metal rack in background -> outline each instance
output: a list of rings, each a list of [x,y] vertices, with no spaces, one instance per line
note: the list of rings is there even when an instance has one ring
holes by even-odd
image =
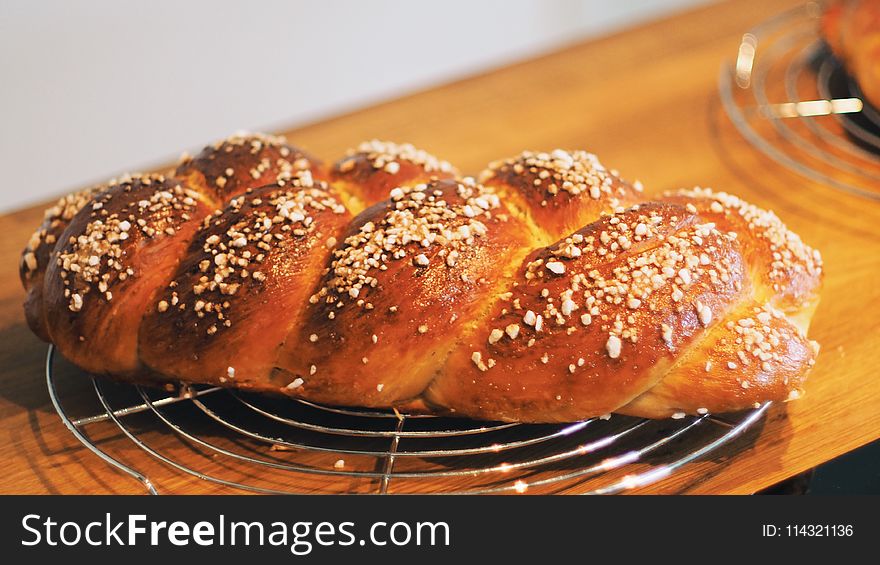
[[[737,415],[690,417],[660,421],[615,416],[567,424],[531,425],[471,420],[373,410],[331,407],[285,398],[273,398],[215,387],[186,387],[172,392],[90,378],[98,411],[87,416],[71,417],[58,381],[62,378],[64,391],[79,383],[76,396],[80,403],[86,376],[76,371],[58,371],[54,346],[49,347],[46,363],[46,379],[51,400],[65,425],[81,443],[104,461],[139,481],[150,494],[158,494],[158,488],[142,469],[154,459],[174,470],[229,489],[276,494],[323,492],[468,494],[557,492],[580,484],[579,493],[610,494],[651,484],[731,441],[761,419],[771,403]],[[100,431],[124,434],[123,447],[93,438]]]
[[[871,199],[880,199],[880,113],[863,101],[861,90],[832,54],[819,33],[822,4],[811,2],[762,22],[744,35],[735,60],[722,66],[719,78],[719,91],[722,105],[733,123],[746,140],[776,162],[812,180]]]

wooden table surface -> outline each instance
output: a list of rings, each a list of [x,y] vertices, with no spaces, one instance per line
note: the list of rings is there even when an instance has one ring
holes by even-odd
[[[412,142],[456,163],[463,171],[478,172],[489,160],[514,154],[525,148],[583,148],[597,153],[606,165],[619,169],[624,177],[641,179],[649,192],[697,184],[729,191],[777,212],[789,226],[824,254],[827,280],[810,335],[823,346],[803,400],[772,407],[765,421],[748,437],[642,491],[668,493],[750,493],[808,469],[880,437],[880,339],[880,237],[880,205],[808,181],[767,160],[739,136],[720,108],[716,84],[720,63],[733,55],[743,32],[757,22],[795,4],[785,0],[744,0],[705,7],[608,37],[577,44],[548,55],[287,132],[292,142],[330,159],[361,140],[375,137]],[[42,214],[43,205],[0,217],[0,391],[0,450],[6,460],[0,481],[1,493],[53,493],[144,492],[140,485],[107,466],[82,447],[63,426],[49,401],[43,376],[46,346],[27,331],[21,309],[22,293],[17,274],[18,255]],[[142,453],[111,427],[93,431],[97,442],[146,471],[166,492],[214,492],[216,487],[173,471]],[[89,395],[85,382],[69,391],[70,399]]]

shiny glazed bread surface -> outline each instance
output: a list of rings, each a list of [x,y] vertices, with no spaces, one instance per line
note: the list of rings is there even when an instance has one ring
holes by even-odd
[[[527,152],[492,164],[476,179],[460,177],[453,166],[407,144],[367,141],[329,167],[278,137],[243,133],[210,146],[168,175],[131,176],[66,197],[50,210],[24,250],[20,264],[27,320],[37,335],[55,344],[66,359],[91,372],[142,384],[203,383],[285,395],[328,404],[408,409],[486,419],[531,422],[576,421],[613,412],[656,418],[742,410],[762,401],[798,398],[819,348],[805,337],[821,283],[821,258],[773,215],[728,194],[700,188],[675,191],[651,200],[586,151]]]

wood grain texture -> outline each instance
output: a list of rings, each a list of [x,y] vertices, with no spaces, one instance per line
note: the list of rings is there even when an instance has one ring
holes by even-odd
[[[880,387],[875,372],[880,363],[880,240],[875,233],[880,221],[880,205],[802,179],[762,157],[738,135],[720,108],[715,84],[720,63],[734,54],[742,33],[751,25],[794,4],[787,0],[741,0],[707,7],[609,37],[572,46],[549,55],[287,132],[291,141],[329,159],[362,140],[375,137],[412,142],[474,174],[489,161],[528,148],[582,148],[597,153],[606,165],[619,169],[625,178],[640,178],[649,192],[697,184],[729,191],[777,212],[806,242],[822,251],[826,266],[826,283],[810,336],[823,346],[803,400],[772,408],[766,420],[744,438],[675,475],[638,492],[679,493],[751,493],[880,437]],[[0,493],[144,492],[138,484],[106,466],[79,445],[61,423],[50,404],[42,375],[46,347],[26,329],[21,308],[23,294],[16,273],[18,254],[41,217],[43,205],[0,217],[0,386],[0,447],[5,457],[4,472],[0,473]],[[149,475],[166,492],[214,492],[222,489],[175,472],[148,457],[110,426],[94,428],[97,441]],[[195,456],[169,432],[147,432],[147,441],[182,456]],[[87,414],[90,393],[87,381],[63,392]],[[319,488],[318,482],[304,478],[301,489]],[[346,490],[354,485],[338,480],[335,488]],[[563,490],[576,493],[586,486],[574,485]],[[246,476],[252,469],[231,471]]]

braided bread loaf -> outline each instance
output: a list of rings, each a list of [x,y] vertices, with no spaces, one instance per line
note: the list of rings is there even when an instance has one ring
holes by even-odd
[[[337,405],[406,408],[486,419],[532,422],[575,421],[612,412],[655,418],[740,410],[764,400],[797,398],[818,348],[805,337],[821,284],[821,258],[771,214],[727,194],[696,187],[646,202],[639,183],[629,184],[584,151],[523,154],[491,165],[479,179],[460,178],[452,166],[412,147],[375,141],[364,143],[330,168],[277,137],[239,134],[184,160],[171,175],[131,176],[60,200],[31,239],[20,261],[27,319],[36,334],[53,343],[66,358],[87,371],[139,384],[202,383],[268,392]]]

